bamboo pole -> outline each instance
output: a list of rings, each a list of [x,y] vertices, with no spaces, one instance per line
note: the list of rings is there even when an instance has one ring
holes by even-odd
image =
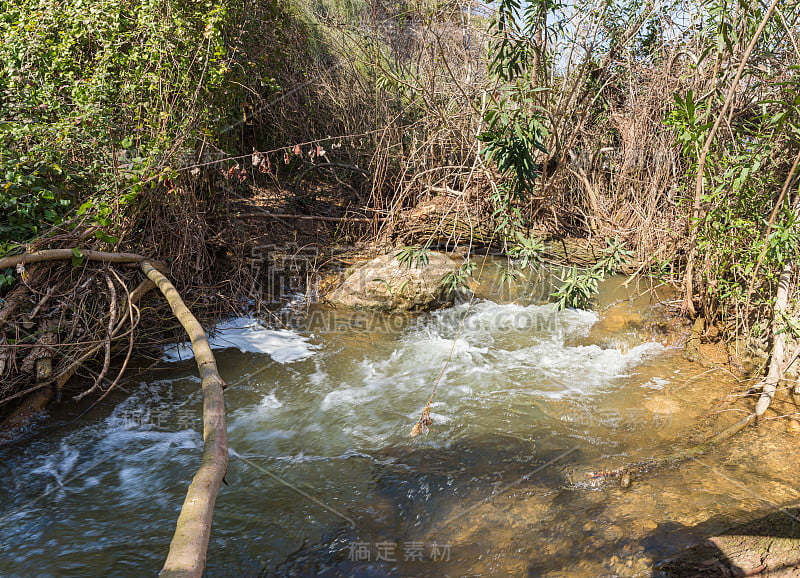
[[[76,256],[73,249],[48,249],[29,253],[26,253],[0,258],[0,269],[14,267],[19,264],[31,264],[46,261],[71,259]],[[83,249],[79,249],[80,256],[88,260],[105,262],[110,263],[138,263],[144,260],[145,256],[129,253],[122,253],[106,252]]]
[[[204,446],[202,462],[189,487],[177,523],[166,561],[160,575],[166,577],[200,577],[204,569],[216,496],[228,467],[228,445],[223,391],[225,384],[218,372],[215,359],[203,328],[187,307],[173,285],[157,267],[164,268],[160,263],[148,261],[144,256],[128,253],[113,253],[80,249],[80,256],[85,259],[110,263],[137,263],[149,280],[134,291],[138,297],[149,289],[149,281],[158,287],[191,340],[202,383],[203,403],[203,430]],[[24,264],[71,259],[75,254],[72,249],[52,249],[0,258],[0,269]],[[49,385],[49,380],[12,397],[29,393]],[[83,360],[78,360],[61,379],[67,379]],[[98,350],[98,346],[89,351],[89,356]]]
[[[204,436],[203,460],[189,487],[178,519],[175,533],[171,542],[169,552],[160,576],[165,577],[200,577],[204,569],[216,496],[228,466],[228,448],[223,389],[225,384],[218,372],[215,359],[203,328],[184,303],[172,283],[147,260],[141,262],[142,271],[155,283],[168,302],[174,314],[189,335],[202,381]]]

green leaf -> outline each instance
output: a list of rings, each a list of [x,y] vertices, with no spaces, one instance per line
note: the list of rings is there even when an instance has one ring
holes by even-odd
[[[72,249],[72,263],[73,267],[78,267],[82,265],[84,261],[85,257],[81,250],[76,247]]]
[[[95,232],[95,236],[100,240],[104,242],[113,245],[115,244],[120,240],[116,237],[110,235],[99,229]]]

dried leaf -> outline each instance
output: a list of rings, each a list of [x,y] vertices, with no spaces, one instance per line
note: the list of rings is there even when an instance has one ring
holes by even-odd
[[[430,400],[425,408],[419,421],[415,425],[412,430],[410,434],[411,437],[415,437],[421,433],[428,433],[432,424],[432,420],[430,416]]]

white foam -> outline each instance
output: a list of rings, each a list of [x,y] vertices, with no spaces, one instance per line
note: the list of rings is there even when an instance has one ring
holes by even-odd
[[[283,403],[278,400],[274,393],[270,393],[261,400],[260,407],[264,409],[278,409],[283,407]]]
[[[209,337],[209,343],[212,349],[220,349],[237,348],[242,352],[263,353],[268,354],[276,361],[280,363],[287,363],[303,359],[313,354],[314,346],[308,343],[308,338],[288,330],[271,330],[264,327],[259,320],[251,317],[240,317],[231,319],[216,325]],[[191,359],[194,355],[191,343],[187,342],[170,346],[164,350],[162,359],[167,362],[174,362]]]
[[[652,377],[649,381],[644,384],[644,386],[653,389],[662,389],[671,383],[669,379],[658,377]]]

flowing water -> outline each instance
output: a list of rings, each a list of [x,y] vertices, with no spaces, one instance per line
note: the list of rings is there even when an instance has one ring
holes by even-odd
[[[796,500],[797,461],[782,459],[760,434],[748,432],[702,459],[639,476],[627,490],[612,482],[593,485],[584,473],[660,455],[688,442],[694,423],[734,385],[734,377],[684,361],[652,293],[606,309],[630,295],[617,278],[605,283],[596,312],[573,310],[557,312],[547,303],[548,281],[527,283],[510,292],[483,288],[475,301],[420,315],[387,316],[313,308],[293,318],[290,328],[268,329],[251,318],[228,323],[215,336],[219,369],[229,385],[226,394],[231,453],[230,469],[217,501],[208,559],[207,576],[327,575],[332,576],[538,576],[659,575],[654,563],[750,514]],[[59,407],[22,443],[0,448],[0,576],[139,576],[156,574],[165,555],[188,482],[199,464],[202,447],[199,383],[189,347],[167,350],[164,365],[128,382],[112,404],[101,404],[76,420],[83,407]],[[431,409],[432,431],[413,439],[409,435],[439,378]]]

